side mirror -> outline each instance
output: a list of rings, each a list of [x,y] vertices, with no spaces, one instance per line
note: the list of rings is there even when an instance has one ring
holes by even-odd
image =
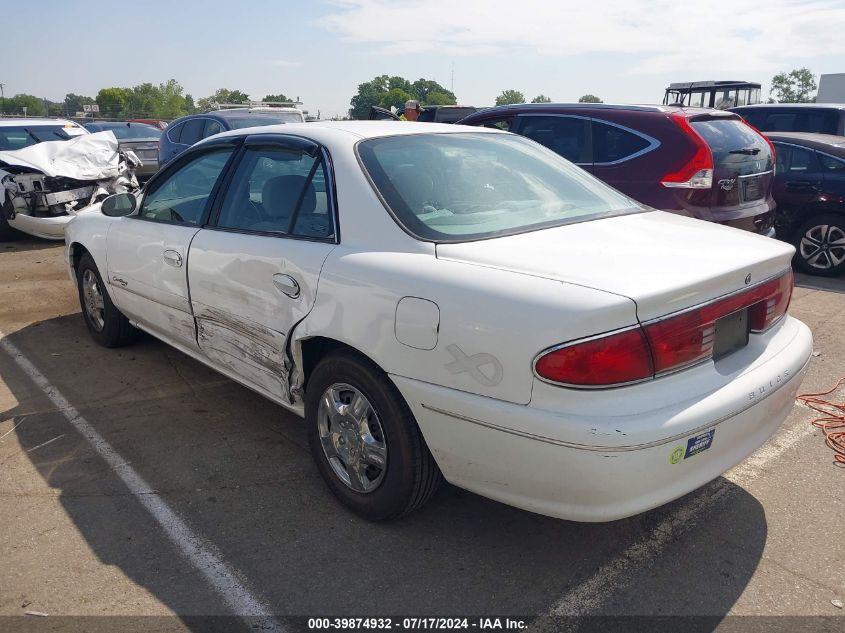
[[[132,193],[119,193],[108,197],[101,203],[101,212],[105,215],[111,217],[124,217],[130,215],[135,211],[137,204],[137,199]]]

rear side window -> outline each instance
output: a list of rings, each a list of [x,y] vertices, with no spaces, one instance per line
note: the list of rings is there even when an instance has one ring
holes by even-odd
[[[314,157],[299,151],[282,148],[256,148],[245,151],[226,193],[217,223],[219,227],[247,231],[323,239],[330,238],[334,235],[333,220],[327,197],[324,167],[321,155]]]
[[[739,119],[714,119],[703,121],[692,121],[691,126],[705,141],[711,149],[715,166],[736,169],[742,174],[748,174],[766,171],[773,169],[772,156],[771,150],[765,138]]]
[[[784,145],[777,142],[777,172],[782,173],[802,174],[811,173],[818,173],[819,167],[815,152],[811,150],[791,145]]]
[[[193,119],[184,123],[180,139],[180,144],[192,145],[200,140],[202,136],[205,124],[205,119]]]
[[[589,119],[564,116],[524,116],[518,133],[545,146],[570,161],[583,164],[591,162],[589,143],[590,137],[590,124]]]
[[[819,156],[820,162],[825,173],[845,174],[845,161],[828,155],[820,154]]]
[[[205,138],[224,131],[223,126],[217,121],[212,119],[206,120],[205,128],[203,134],[203,138]]]
[[[766,113],[764,120],[760,121],[760,125],[756,125],[750,118],[749,121],[763,131],[806,132],[836,134],[837,113],[833,111],[803,109],[799,110],[775,111]]]
[[[635,156],[649,149],[651,141],[631,131],[609,124],[593,120],[593,163],[597,165],[617,163]]]
[[[181,137],[182,131],[184,127],[184,122],[178,124],[174,126],[168,126],[166,133],[171,142],[177,143],[181,143]]]

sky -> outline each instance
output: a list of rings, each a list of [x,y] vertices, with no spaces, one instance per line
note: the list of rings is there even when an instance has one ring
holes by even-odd
[[[227,0],[126,3],[95,0],[1,0],[7,20],[0,43],[0,79],[7,97],[23,92],[59,102],[70,92],[91,96],[104,87],[159,83],[174,77],[197,100],[223,87],[248,93],[253,99],[280,92],[304,102],[303,107],[325,118],[345,114],[359,84],[381,74],[432,79],[454,90],[461,105],[489,106],[504,89],[520,90],[528,100],[541,93],[559,102],[570,102],[589,92],[614,103],[659,103],[669,82],[726,79],[762,82],[765,95],[774,73],[807,66],[815,75],[845,71],[845,0],[768,0],[763,3],[710,1],[693,3],[674,0],[521,0],[515,3],[496,0]]]

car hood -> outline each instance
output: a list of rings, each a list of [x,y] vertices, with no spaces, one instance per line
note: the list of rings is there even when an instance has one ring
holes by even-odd
[[[466,243],[438,244],[436,250],[438,258],[503,269],[584,286],[628,297],[636,303],[638,319],[645,321],[696,305],[755,284],[788,269],[794,250],[791,245],[744,231],[663,212],[653,211],[579,223],[510,236]]]

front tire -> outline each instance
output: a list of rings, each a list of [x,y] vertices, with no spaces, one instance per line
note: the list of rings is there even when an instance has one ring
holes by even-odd
[[[309,379],[306,394],[306,418],[312,455],[322,476],[336,497],[351,510],[368,520],[379,521],[393,519],[409,513],[424,505],[437,489],[442,477],[411,412],[398,390],[377,366],[353,353],[342,352],[332,354],[318,363]]]
[[[79,297],[83,318],[90,334],[97,343],[108,348],[120,347],[133,341],[137,335],[137,331],[123,314],[113,305],[93,258],[86,252],[82,257],[76,272]]]
[[[15,240],[22,234],[8,224],[7,213],[11,208],[11,200],[5,200],[0,208],[0,241],[10,241]]]
[[[824,214],[813,217],[801,225],[796,234],[794,244],[796,248],[795,263],[797,268],[808,274],[829,277],[840,276],[845,270],[845,218],[832,214]]]

